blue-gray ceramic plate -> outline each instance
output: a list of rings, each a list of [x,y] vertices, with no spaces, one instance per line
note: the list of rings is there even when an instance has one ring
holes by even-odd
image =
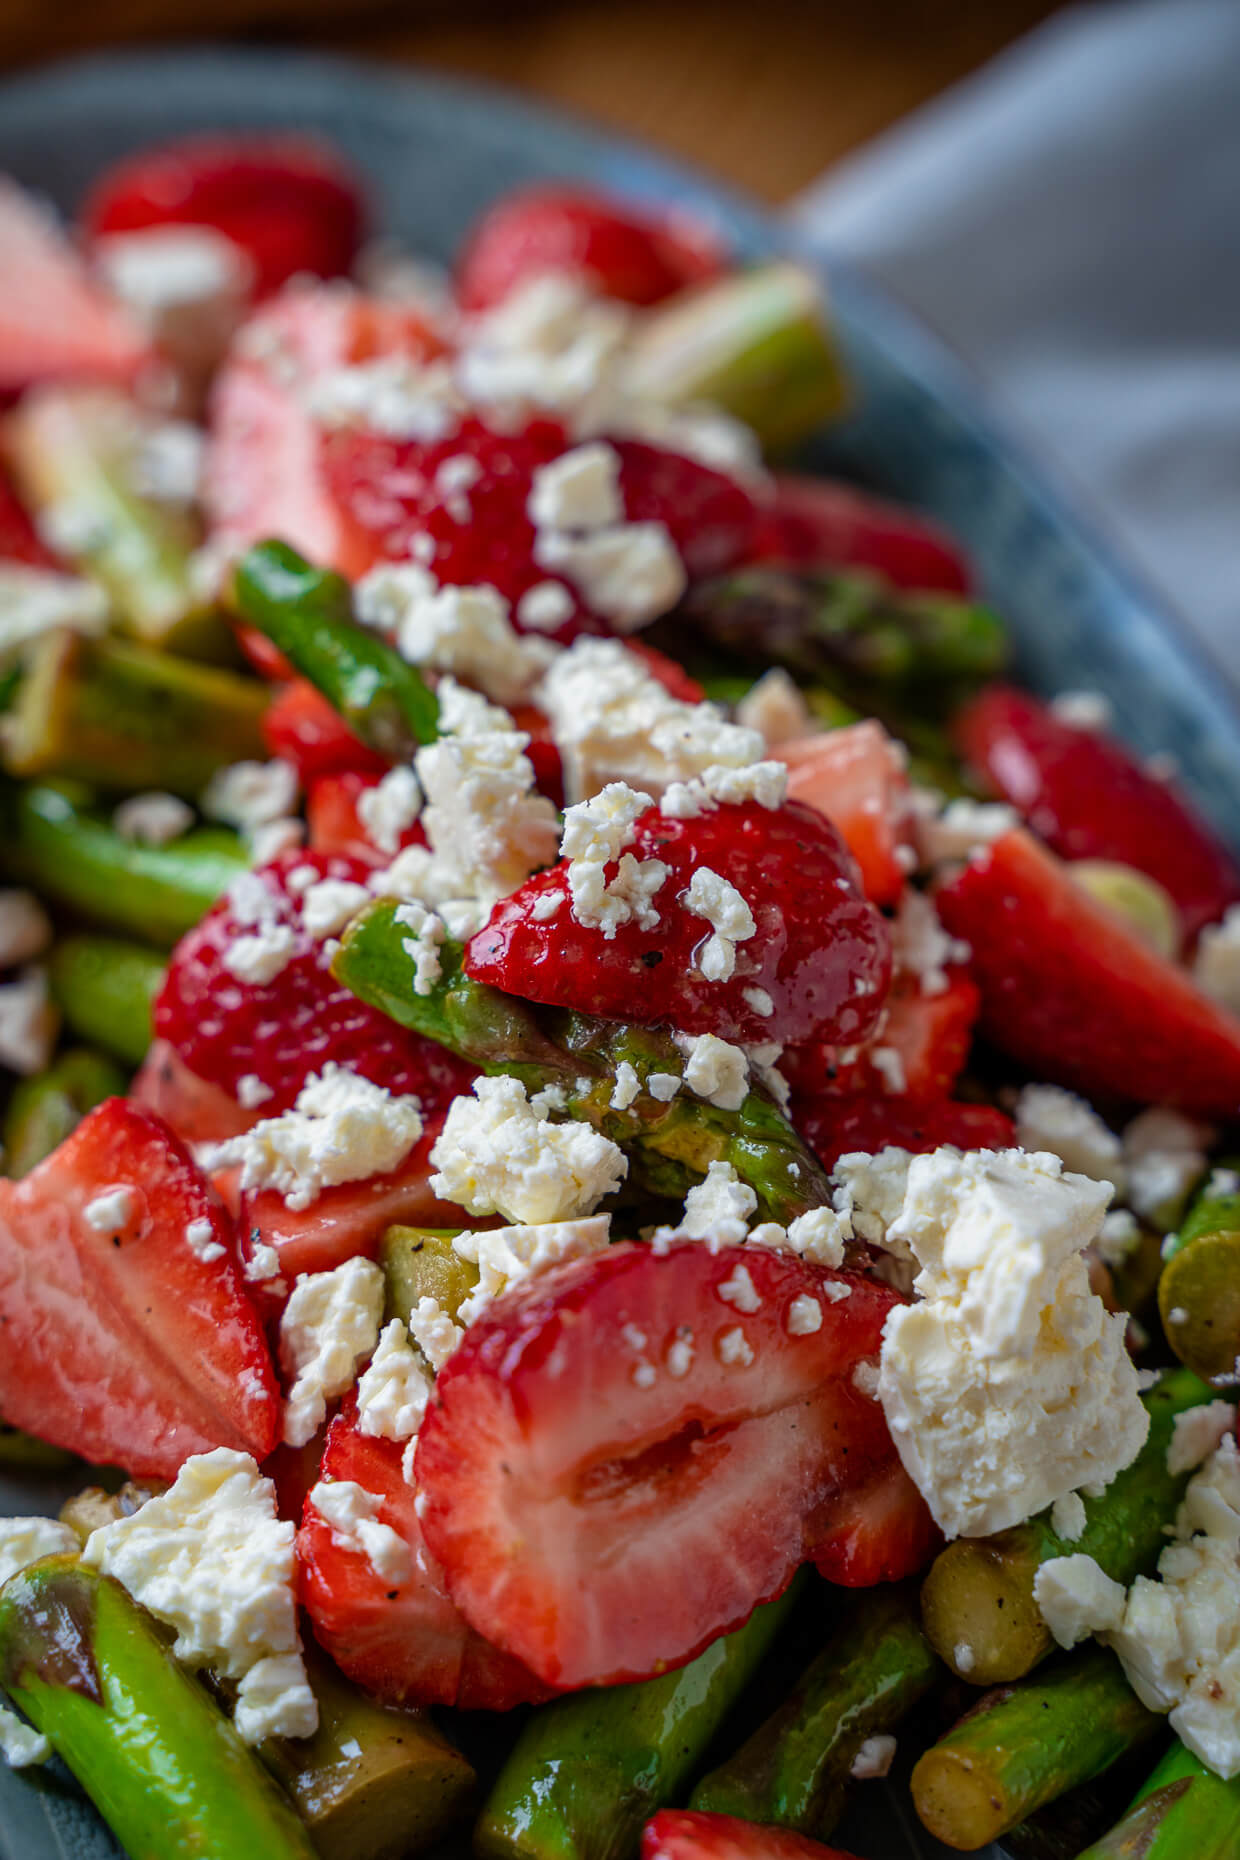
[[[447,260],[465,225],[496,193],[533,178],[575,176],[645,199],[677,202],[713,213],[747,254],[766,252],[786,238],[768,216],[705,179],[638,148],[501,94],[445,80],[281,52],[198,49],[89,59],[0,85],[0,168],[70,210],[100,167],[141,145],[199,129],[253,126],[305,128],[333,138],[371,179],[378,223],[420,252]],[[838,320],[859,395],[857,414],[822,440],[819,457],[936,514],[968,545],[986,590],[1011,623],[1023,676],[1038,689],[1096,688],[1111,696],[1122,730],[1143,749],[1172,751],[1204,807],[1233,840],[1240,820],[1240,737],[1219,677],[1194,655],[1178,627],[991,421],[972,381],[922,328],[853,275],[832,278]],[[0,1766],[0,1860],[117,1860],[119,1849],[63,1769],[16,1776]],[[839,1839],[868,1860],[943,1860],[947,1853],[922,1834],[902,1789],[868,1785]],[[0,1514],[53,1509],[64,1494],[53,1483],[0,1481]]]

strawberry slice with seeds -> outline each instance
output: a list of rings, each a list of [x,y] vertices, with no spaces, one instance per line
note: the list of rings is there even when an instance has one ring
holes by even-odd
[[[663,1809],[647,1823],[642,1836],[641,1860],[853,1860],[841,1850],[826,1846],[788,1829],[758,1824],[733,1816],[695,1811]]]
[[[881,1409],[853,1383],[854,1368],[879,1350],[884,1319],[899,1296],[874,1280],[811,1266],[790,1253],[679,1242],[662,1251],[627,1243],[554,1271],[501,1298],[471,1328],[440,1374],[418,1444],[416,1464],[426,1542],[444,1569],[450,1593],[474,1628],[521,1660],[549,1685],[572,1687],[640,1678],[683,1663],[780,1591],[817,1544],[820,1528],[839,1530],[832,1502],[865,1479],[892,1451]]]
[[[792,1121],[826,1168],[831,1169],[842,1155],[858,1152],[873,1154],[886,1146],[896,1146],[914,1153],[924,1153],[948,1144],[961,1149],[998,1149],[1011,1146],[1015,1140],[1012,1119],[991,1106],[947,1100],[920,1100],[867,1093],[835,1095],[798,1093],[793,1100]]]
[[[812,568],[868,568],[899,588],[968,593],[973,583],[965,559],[949,535],[925,516],[858,491],[855,487],[818,478],[776,475],[773,498],[763,515],[753,558]]]
[[[897,903],[909,873],[915,867],[906,754],[877,721],[866,721],[784,743],[772,752],[789,767],[788,797],[816,808],[836,824],[860,867],[866,894],[874,903],[885,906]]]
[[[548,1689],[517,1661],[475,1634],[451,1600],[441,1570],[425,1546],[414,1487],[402,1477],[402,1444],[362,1434],[356,1424],[356,1403],[351,1399],[329,1427],[319,1478],[354,1482],[381,1501],[377,1520],[394,1531],[410,1551],[408,1574],[396,1583],[385,1580],[360,1546],[343,1540],[308,1498],[297,1542],[300,1596],[319,1642],[349,1677],[390,1704],[445,1705],[471,1710],[501,1711],[549,1697]]]
[[[1240,896],[1240,867],[1169,782],[1154,775],[1123,745],[1102,730],[1073,725],[1026,692],[997,684],[980,693],[957,717],[954,728],[958,746],[981,777],[1016,808],[1061,858],[1117,860],[1160,882],[1178,906],[1186,938],[1191,940],[1205,924],[1217,921]]]
[[[994,1043],[1029,1067],[1032,1073],[1084,1093],[1172,1106],[1209,1116],[1234,1117],[1240,1110],[1240,1020],[1198,990],[1186,972],[1161,958],[1116,916],[1073,881],[1070,870],[1022,829],[1013,829],[980,854],[935,896],[941,918],[949,933],[967,938],[973,949],[971,972],[982,990],[981,1028]]]
[[[659,920],[648,929],[634,916],[608,940],[600,928],[579,922],[568,901],[566,860],[533,877],[495,907],[488,923],[468,944],[465,968],[471,976],[531,1000],[639,1023],[669,1022],[680,1029],[754,1043],[819,1038],[851,1044],[865,1038],[875,1025],[890,978],[889,936],[884,918],[861,895],[855,866],[835,828],[823,817],[796,803],[773,810],[747,803],[721,806],[690,820],[669,819],[654,806],[639,818],[625,856],[662,861],[668,875],[651,900]],[[735,942],[732,973],[712,980],[711,922],[687,904],[697,871],[708,890],[720,875],[750,908],[754,933]],[[548,900],[557,896],[563,901],[548,917]],[[620,868],[607,866],[608,884]]]
[[[0,1182],[0,1409],[7,1421],[97,1463],[121,1466],[131,1474],[172,1479],[187,1456],[223,1446],[265,1457],[276,1441],[280,1400],[262,1328],[244,1288],[235,1255],[231,1222],[184,1146],[155,1115],[125,1100],[113,1098],[89,1114],[65,1142],[23,1180]]]
[[[263,1117],[289,1109],[308,1076],[333,1061],[400,1095],[414,1094],[430,1118],[470,1084],[474,1073],[437,1043],[404,1029],[336,982],[330,972],[331,940],[313,936],[302,921],[305,890],[290,886],[290,874],[297,873],[296,885],[332,879],[363,888],[373,867],[363,860],[313,851],[292,851],[246,877],[242,894],[236,884],[176,946],[154,1009],[155,1029],[193,1073],[240,1101],[243,1079],[257,1079],[269,1094],[260,1101]],[[282,966],[267,981],[246,978],[231,968],[240,939],[273,936],[285,945]]]
[[[686,216],[651,215],[589,191],[545,185],[508,194],[484,214],[469,236],[457,265],[458,296],[463,307],[476,312],[498,303],[522,281],[554,271],[582,278],[595,293],[640,306],[653,304],[692,283],[717,275],[723,268],[725,253],[712,229]]]
[[[856,1588],[903,1579],[924,1568],[944,1542],[926,1504],[892,1448],[889,1460],[860,1487],[846,1491],[828,1508],[821,1521],[814,1561],[821,1576],[841,1586]]]
[[[780,1070],[794,1088],[809,1094],[887,1094],[919,1101],[948,1098],[966,1062],[980,1006],[980,991],[963,970],[945,970],[948,986],[937,994],[926,995],[908,973],[897,973],[886,1001],[886,1013],[877,1033],[859,1049],[842,1049],[814,1041],[790,1049],[780,1059]]]
[[[131,1085],[130,1099],[160,1116],[185,1144],[220,1142],[252,1128],[262,1112],[244,1109],[232,1095],[192,1072],[168,1040],[155,1039]]]

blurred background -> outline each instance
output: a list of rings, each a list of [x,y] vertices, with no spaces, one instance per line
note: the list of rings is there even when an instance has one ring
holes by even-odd
[[[405,0],[405,4],[344,0],[52,0],[0,0],[0,66],[6,70],[101,45],[198,36],[272,39],[422,65],[512,83],[704,164],[773,203],[783,201],[842,156],[976,67],[1058,8],[1049,0],[763,0],[475,0]]]

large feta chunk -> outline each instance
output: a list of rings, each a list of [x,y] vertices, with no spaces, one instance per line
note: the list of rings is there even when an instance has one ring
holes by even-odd
[[[676,1035],[676,1042],[686,1057],[684,1080],[694,1094],[723,1109],[736,1110],[743,1104],[749,1090],[749,1059],[744,1049],[710,1034],[697,1035]]]
[[[617,1188],[627,1172],[627,1159],[616,1144],[581,1122],[554,1123],[534,1110],[521,1083],[508,1076],[477,1079],[473,1094],[455,1098],[430,1157],[438,1172],[431,1178],[432,1191],[477,1215],[500,1213],[507,1221],[524,1225],[573,1220],[592,1212],[600,1200]]]
[[[413,562],[378,565],[356,584],[354,599],[358,619],[391,634],[401,655],[412,664],[448,673],[480,689],[497,704],[507,705],[521,701],[542,674],[556,650],[544,640],[522,638],[511,625],[507,601],[491,585],[441,585],[426,567]]]
[[[453,1250],[461,1258],[479,1267],[479,1286],[461,1305],[457,1315],[465,1325],[473,1322],[495,1298],[515,1283],[565,1262],[600,1252],[609,1242],[610,1216],[604,1215],[556,1222],[463,1232],[453,1239]]]
[[[620,458],[614,447],[602,441],[592,441],[574,448],[534,470],[527,505],[528,516],[537,530],[570,531],[595,530],[622,522],[625,514],[620,487]]]
[[[57,1520],[39,1516],[0,1517],[0,1588],[12,1576],[29,1565],[47,1556],[75,1553],[80,1545],[75,1532]]]
[[[712,933],[703,943],[696,954],[696,965],[706,980],[727,981],[735,971],[737,944],[754,936],[757,927],[750,905],[734,885],[709,866],[699,865],[694,869],[689,886],[682,896],[685,909],[706,921]]]
[[[411,1347],[404,1323],[396,1317],[383,1328],[372,1358],[358,1382],[357,1403],[358,1428],[362,1434],[403,1441],[417,1434],[431,1393],[431,1383],[417,1355]]]
[[[588,606],[623,632],[635,631],[674,607],[687,587],[687,572],[665,523],[640,520],[574,534],[542,529],[536,535],[533,553],[537,566],[574,584]]]
[[[284,1438],[291,1446],[301,1446],[311,1439],[325,1418],[327,1403],[352,1387],[358,1363],[375,1351],[385,1296],[383,1272],[371,1261],[355,1256],[332,1270],[299,1276],[281,1317],[279,1339],[280,1362],[290,1385],[284,1413]]]

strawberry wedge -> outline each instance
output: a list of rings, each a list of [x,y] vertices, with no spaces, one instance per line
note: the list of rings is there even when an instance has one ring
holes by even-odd
[[[223,1446],[265,1457],[278,1435],[279,1397],[264,1336],[236,1264],[231,1223],[183,1145],[155,1115],[125,1100],[112,1099],[93,1111],[51,1156],[19,1182],[0,1181],[0,1410],[5,1420],[97,1463],[121,1466],[131,1474],[172,1479],[186,1457]]]
[[[568,1688],[640,1678],[682,1664],[785,1587],[796,1567],[841,1525],[835,1501],[885,1463],[892,1449],[881,1410],[851,1379],[859,1362],[878,1353],[884,1319],[899,1296],[874,1280],[809,1265],[790,1253],[679,1242],[663,1251],[628,1243],[544,1275],[524,1293],[505,1295],[469,1331],[442,1371],[420,1436],[415,1465],[427,1544],[444,1569],[451,1596],[475,1630],[513,1654],[549,1685]]]
[[[300,1595],[320,1643],[348,1676],[387,1702],[400,1705],[447,1705],[499,1712],[549,1695],[528,1669],[475,1634],[449,1597],[441,1572],[424,1545],[414,1488],[402,1477],[402,1445],[389,1439],[364,1436],[357,1427],[352,1403],[330,1425],[319,1476],[324,1481],[352,1481],[381,1501],[377,1520],[397,1534],[409,1551],[407,1567],[395,1583],[381,1575],[363,1548],[341,1537],[308,1498],[297,1542]]]
[[[1240,1021],[1202,993],[1183,970],[1162,959],[1071,879],[1070,870],[1020,828],[1005,834],[936,894],[940,918],[952,935],[967,939],[973,950],[972,974],[982,990],[982,1028],[993,1042],[1041,1076],[1082,1092],[1176,1107],[1209,1116],[1234,1117],[1240,1110]]]
[[[773,752],[789,767],[788,798],[811,806],[835,823],[859,866],[867,897],[880,906],[895,905],[916,862],[911,843],[910,794],[905,750],[873,719],[784,743]]]
[[[647,1823],[642,1837],[641,1860],[852,1860],[840,1849],[825,1846],[791,1830],[761,1825],[732,1816],[683,1810],[662,1810]]]

